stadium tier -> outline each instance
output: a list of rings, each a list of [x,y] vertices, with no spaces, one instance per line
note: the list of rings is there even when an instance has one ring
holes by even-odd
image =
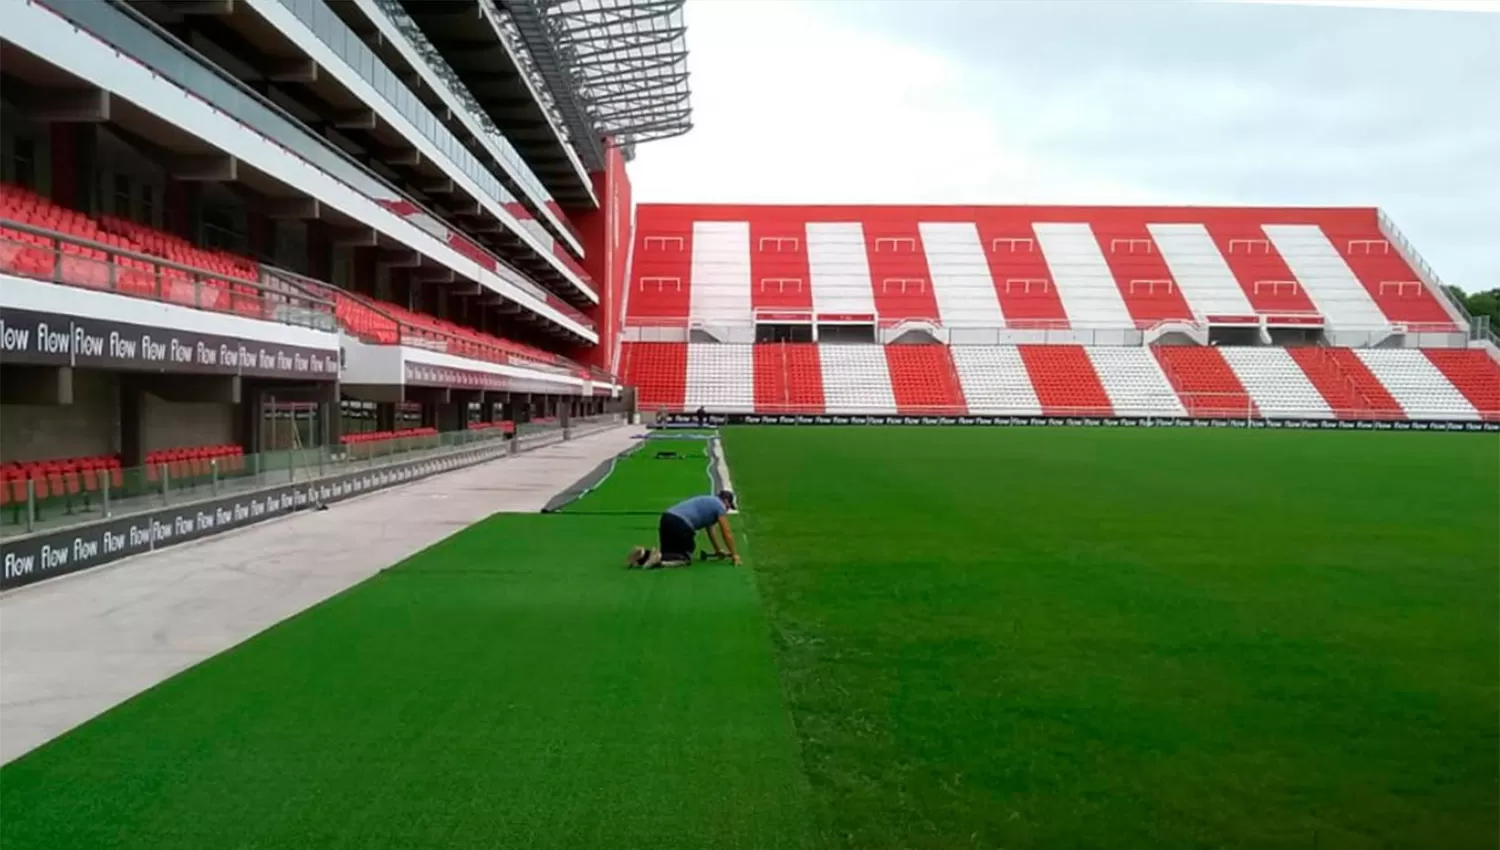
[[[948,414],[1166,417],[1406,419],[1500,421],[1500,365],[1485,351],[1474,349],[1357,349],[1242,347],[1025,345],[1020,346],[790,343],[743,344],[638,342],[625,344],[624,379],[637,388],[642,409],[726,413]]]
[[[1391,336],[1464,334],[1467,318],[1424,280],[1401,236],[1376,209],[1073,208],[1069,207],[790,207],[642,205],[638,217],[627,319],[638,326],[795,323],[833,327],[864,324],[886,330],[912,323],[937,324],[957,343],[977,330],[1009,332],[1007,341],[1029,341],[1025,333],[1072,331],[1076,341],[1117,340],[1117,332],[1203,331],[1210,328],[1316,329],[1343,344],[1375,344]]]
[[[835,207],[642,205],[637,216],[621,368],[644,408],[749,413],[928,413],[1185,417],[1500,420],[1500,358],[1490,334],[1453,301],[1391,222],[1376,209],[993,207]]]

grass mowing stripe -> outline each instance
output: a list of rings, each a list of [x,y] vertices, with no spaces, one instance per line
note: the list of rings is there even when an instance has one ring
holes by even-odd
[[[1191,431],[740,428],[725,431],[738,485],[756,509],[743,518],[755,540],[754,563],[810,780],[819,841],[825,848],[1086,847],[1496,847],[1500,785],[1495,736],[1500,610],[1500,442],[1489,436]]]
[[[10,847],[198,849],[211,848],[804,848],[808,837],[800,764],[750,575],[725,565],[647,573],[624,570],[619,560],[629,544],[655,535],[655,517],[561,515],[500,515],[467,529],[349,591],[159,686],[0,770],[0,845]],[[670,501],[701,489],[701,469],[687,493],[667,463],[623,467],[596,496],[641,504]]]

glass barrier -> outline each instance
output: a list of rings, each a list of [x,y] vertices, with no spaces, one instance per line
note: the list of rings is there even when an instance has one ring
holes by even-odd
[[[473,240],[446,225],[437,215],[414,201],[345,152],[325,142],[302,123],[244,85],[220,71],[200,55],[127,7],[106,3],[53,3],[49,8],[186,91],[194,95],[369,199],[531,295],[592,330],[595,326],[581,312],[533,282]]]
[[[141,298],[331,332],[338,330],[332,301],[290,285],[268,286],[264,283],[210,272],[106,244],[0,218],[0,273]]]
[[[516,424],[512,434],[503,428],[470,429],[343,444],[335,448],[317,447],[244,454],[236,446],[166,451],[147,465],[124,468],[108,457],[0,466],[0,537],[21,535],[156,510],[166,506],[219,498],[245,492],[427,459],[478,448],[492,447],[497,454],[520,452],[568,438],[559,420],[551,419]],[[574,438],[621,422],[619,413],[576,420],[570,429]]]

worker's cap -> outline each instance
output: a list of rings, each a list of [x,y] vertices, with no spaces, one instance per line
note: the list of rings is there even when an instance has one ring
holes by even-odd
[[[726,506],[732,509],[736,507],[736,496],[731,490],[725,489],[718,492],[717,496]]]

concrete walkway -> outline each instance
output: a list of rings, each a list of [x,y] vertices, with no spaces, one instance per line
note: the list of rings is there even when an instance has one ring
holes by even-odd
[[[7,762],[179,672],[351,586],[494,512],[538,512],[552,496],[610,457],[628,448],[645,429],[625,426],[336,504],[329,511],[300,514],[18,590],[0,597],[0,763]]]

